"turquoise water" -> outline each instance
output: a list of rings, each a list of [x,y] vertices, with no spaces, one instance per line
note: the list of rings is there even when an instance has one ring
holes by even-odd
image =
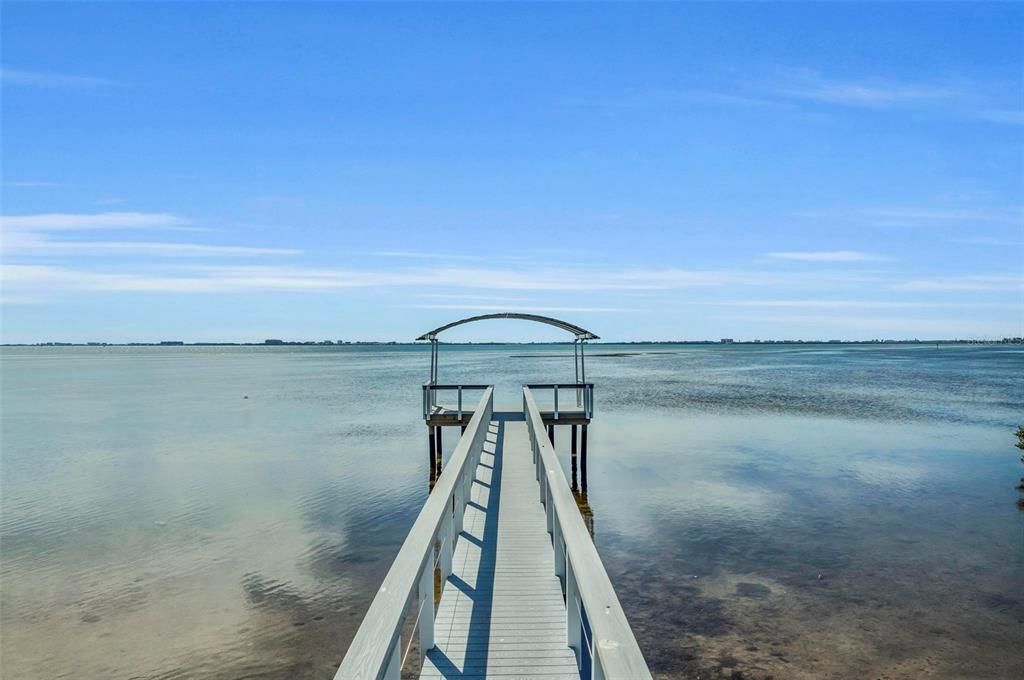
[[[1024,351],[1011,346],[593,346],[587,360],[588,375],[596,384],[588,485],[596,542],[656,677],[817,678],[907,677],[1017,678],[1024,669],[1020,645],[1024,629],[1024,514],[1016,510],[1014,485],[1023,474],[1012,432],[1024,418]],[[0,649],[4,678],[259,678],[330,677],[428,491],[428,465],[418,386],[428,374],[426,347],[6,348],[2,349],[2,467],[0,471]],[[571,346],[443,346],[441,381],[497,382],[497,403],[518,406],[518,384],[573,379]],[[564,456],[569,439],[559,432],[557,444]]]

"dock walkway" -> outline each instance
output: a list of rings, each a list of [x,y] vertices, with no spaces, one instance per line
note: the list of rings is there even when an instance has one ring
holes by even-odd
[[[553,553],[544,508],[539,499],[539,488],[526,424],[522,414],[495,414],[489,426],[453,559],[452,572],[445,581],[435,620],[435,647],[427,652],[420,677],[472,679],[490,677],[541,678],[552,680],[579,680],[575,654],[566,642],[567,616],[559,578],[555,574]]]
[[[557,423],[547,423],[529,385],[523,387],[522,412],[495,412],[492,386],[488,386],[465,424],[454,449],[433,483],[432,489],[373,600],[335,676],[335,680],[392,680],[415,676],[417,657],[409,658],[414,641],[419,640],[419,676],[426,679],[545,678],[552,680],[650,680],[650,673],[568,483],[552,443],[551,430]],[[571,394],[585,394],[590,384],[580,383],[564,388]],[[562,416],[555,396],[554,422]]]

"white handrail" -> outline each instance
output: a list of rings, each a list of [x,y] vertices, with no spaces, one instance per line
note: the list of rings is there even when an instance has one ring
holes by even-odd
[[[409,603],[414,594],[419,598],[418,623],[422,653],[433,647],[434,587],[434,545],[439,538],[442,542],[439,563],[443,582],[451,572],[455,541],[461,531],[461,523],[492,416],[493,406],[493,387],[488,387],[480,401],[466,430],[413,525],[364,618],[335,675],[335,680],[398,680],[401,669],[401,630],[407,616]]]
[[[540,490],[540,498],[545,507],[555,555],[555,574],[564,579],[567,608],[567,643],[576,650],[578,660],[583,659],[582,616],[592,632],[591,677],[583,680],[646,680],[652,677],[602,562],[583,520],[547,434],[541,414],[529,387],[523,387],[524,409]],[[576,613],[572,604],[578,601],[580,606]]]
[[[575,390],[577,405],[582,407],[584,417],[590,420],[593,416],[593,395],[594,383],[582,382],[575,383],[533,383],[523,386],[535,390],[552,390],[554,403],[553,420],[560,420],[559,395],[559,390]]]

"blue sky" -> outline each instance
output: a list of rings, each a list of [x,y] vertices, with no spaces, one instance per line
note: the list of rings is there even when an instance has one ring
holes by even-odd
[[[3,338],[4,342],[121,340],[407,339],[453,318],[491,311],[538,311],[588,326],[606,339],[993,337],[1024,334],[1024,4],[433,4],[7,4],[2,7]],[[452,339],[559,339],[543,327],[494,323],[452,331]]]

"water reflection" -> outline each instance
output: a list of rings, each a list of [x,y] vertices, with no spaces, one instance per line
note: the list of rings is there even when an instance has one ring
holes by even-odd
[[[597,416],[590,430],[590,467],[561,440],[565,469],[582,515],[593,532],[592,498],[603,514],[596,543],[650,665],[662,677],[1015,677],[1019,669],[1021,519],[1012,504],[1021,463],[1005,449],[1024,406],[1024,354],[1012,348],[832,347],[699,348],[681,346],[595,356],[592,371],[601,389]],[[2,423],[0,645],[5,677],[161,678],[330,677],[440,471],[427,455],[417,392],[426,356],[415,348],[293,348],[137,348],[2,349]],[[506,361],[516,347],[448,347],[444,379],[468,383],[494,379],[499,407],[515,408],[520,384],[557,379],[565,348],[530,348],[535,357]],[[459,435],[451,430],[440,443],[450,453]]]
[[[573,496],[586,526],[591,537],[594,538],[594,516],[592,508],[589,502],[587,492],[573,490]]]

